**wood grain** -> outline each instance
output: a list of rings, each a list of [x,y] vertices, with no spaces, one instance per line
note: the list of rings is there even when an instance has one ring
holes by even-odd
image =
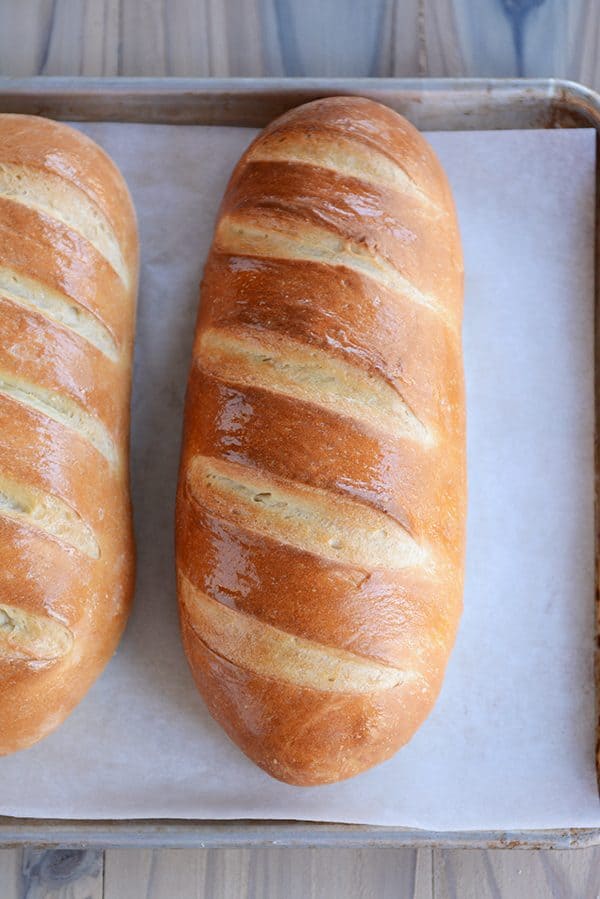
[[[107,851],[105,867],[105,899],[163,899],[167,897],[204,897],[212,899],[314,899],[351,899],[355,897],[379,899],[432,899],[432,850],[349,850],[281,849],[233,850]]]
[[[104,852],[92,850],[41,850],[27,849],[22,851],[17,893],[18,899],[77,899],[103,899],[104,891],[103,881],[104,865]]]
[[[0,74],[16,76],[38,75],[325,76],[405,76],[409,75],[554,76],[574,79],[600,90],[600,18],[597,0],[379,0],[25,0],[1,0],[0,5]],[[105,854],[8,850],[0,852],[0,899],[85,899],[178,899],[184,897],[287,899],[379,899],[412,897],[416,899],[540,899],[544,897],[595,899],[600,896],[600,848],[568,852],[384,850],[268,850],[107,850]]]
[[[4,899],[20,899],[20,879],[21,856],[22,854],[20,850],[0,850],[0,896]]]
[[[6,0],[0,4],[0,74],[20,75],[241,76],[383,76],[418,75],[553,76],[569,78],[600,88],[600,17],[596,0],[483,0],[478,5],[469,0],[342,0],[250,0]]]
[[[527,899],[597,899],[600,894],[600,854],[596,849],[590,850],[523,852],[519,851],[491,850],[436,851],[434,859],[434,899]]]

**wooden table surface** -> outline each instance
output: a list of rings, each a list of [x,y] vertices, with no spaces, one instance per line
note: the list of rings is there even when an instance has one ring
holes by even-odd
[[[600,90],[600,0],[0,0],[0,75],[306,76],[406,76],[410,75],[553,76],[574,79]],[[108,850],[104,852],[0,851],[0,899],[55,897],[75,899],[176,899],[201,896],[210,899],[399,899],[407,896],[422,899],[542,899],[595,899],[600,896],[600,849],[554,852],[513,850],[267,850]]]

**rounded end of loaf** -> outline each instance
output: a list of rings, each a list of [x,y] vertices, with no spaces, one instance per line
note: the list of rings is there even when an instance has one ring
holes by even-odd
[[[0,650],[0,681],[3,687],[0,699],[0,756],[5,756],[29,748],[47,737],[65,721],[83,699],[115,653],[127,623],[132,597],[131,587],[109,622],[93,615],[73,628],[69,647],[57,647],[57,651],[64,651],[64,655],[56,659],[24,657],[23,651],[10,658]]]
[[[88,564],[109,567],[99,585],[91,588],[85,563],[81,565],[82,577],[68,571],[56,576],[55,585],[63,585],[66,592],[59,601],[47,589],[42,603],[38,591],[21,589],[14,595],[14,605],[0,604],[0,757],[31,747],[55,731],[76,708],[102,673],[116,651],[126,626],[133,601],[135,566],[132,528],[127,509],[123,508],[124,519],[122,525],[125,534],[120,558],[109,552],[106,557]],[[36,561],[23,559],[14,567],[16,575],[20,575],[22,566],[29,564],[34,579],[39,587],[45,560],[57,570],[59,547],[53,543],[49,551],[39,538],[28,547],[31,553],[37,552]],[[61,609],[63,619],[69,619],[69,625],[47,610],[54,605]],[[0,561],[5,555],[0,550]]]
[[[17,522],[0,521],[0,571],[12,568],[11,590],[0,578],[0,684],[0,757],[31,747],[52,733],[70,716],[102,673],[116,651],[126,626],[132,606],[135,581],[135,550],[130,504],[123,501],[98,537],[104,553],[98,558],[89,558]],[[11,559],[11,548],[18,540],[21,554]],[[70,566],[65,566],[65,553],[69,554]]]
[[[325,785],[349,779],[389,759],[412,738],[433,707],[441,682],[431,685],[419,676],[391,689],[362,694],[322,692],[262,676],[241,668],[211,650],[197,635],[184,608],[181,608],[181,626],[183,643],[196,685],[213,717],[242,752],[270,776],[291,785],[306,787]]]
[[[102,147],[86,134],[69,125],[40,116],[6,113],[1,116],[0,139],[0,194],[11,197],[22,184],[28,184],[28,194],[19,197],[38,208],[67,211],[73,207],[75,224],[84,226],[103,249],[108,248],[107,256],[135,299],[137,292],[139,248],[136,211],[126,182],[118,167]]]
[[[334,170],[343,177],[365,179],[368,183],[389,189],[400,189],[408,197],[416,198],[431,215],[454,215],[454,203],[447,176],[431,144],[409,120],[388,106],[366,97],[342,95],[314,100],[288,111],[268,125],[255,139],[240,161],[239,168],[252,161],[303,163]]]

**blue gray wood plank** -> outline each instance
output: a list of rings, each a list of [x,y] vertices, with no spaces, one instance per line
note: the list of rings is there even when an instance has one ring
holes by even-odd
[[[104,899],[104,852],[94,850],[27,850],[0,850],[0,899]]]
[[[21,850],[2,850],[0,853],[0,896],[4,899],[18,899],[20,890],[20,876],[21,858],[22,854]]]
[[[321,76],[466,75],[506,76],[525,75],[567,77],[600,88],[600,16],[597,0],[417,0],[168,0],[5,0],[0,5],[0,74],[47,75]]]
[[[555,851],[488,850],[436,851],[434,861],[434,899],[550,899],[597,899],[600,895],[600,849]]]
[[[142,851],[114,850],[107,853],[105,868],[105,899],[169,899],[177,897],[205,897],[212,899],[336,899],[432,899],[432,850],[271,849],[249,850],[203,850]]]

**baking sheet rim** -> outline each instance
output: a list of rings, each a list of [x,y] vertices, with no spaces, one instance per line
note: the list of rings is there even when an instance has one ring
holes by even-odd
[[[0,78],[0,112],[24,112],[62,119],[167,122],[185,124],[214,124],[261,125],[285,108],[317,97],[340,93],[360,93],[391,103],[422,128],[437,130],[573,127],[593,127],[600,133],[600,96],[582,85],[554,79],[290,79],[71,78],[40,77],[24,79]],[[286,846],[486,848],[570,848],[600,845],[600,829],[571,828],[566,830],[438,832],[403,828],[311,822],[153,820],[127,821],[59,821],[0,816],[0,849],[15,846],[113,846],[180,847]],[[596,228],[595,343],[595,378],[598,382],[600,237]],[[599,616],[599,562],[598,491],[596,487],[596,620]],[[596,696],[600,691],[600,663],[595,659]],[[596,482],[600,468],[598,442],[596,434]],[[598,189],[596,193],[596,222],[600,221]],[[600,182],[600,158],[597,162],[597,186]],[[596,389],[596,420],[599,403]]]

